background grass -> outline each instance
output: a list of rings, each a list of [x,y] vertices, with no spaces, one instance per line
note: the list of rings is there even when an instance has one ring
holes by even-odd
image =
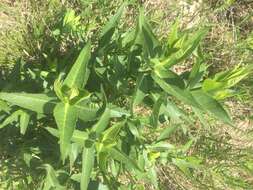
[[[29,0],[11,1],[5,0],[0,2],[0,58],[1,80],[3,80],[9,68],[13,67],[19,58],[36,67],[54,69],[56,64],[66,64],[72,61],[83,45],[84,41],[92,36],[91,40],[95,42],[101,27],[116,10],[122,2],[121,0],[104,1],[100,0],[88,0],[62,1],[52,0],[42,1]],[[249,0],[240,1],[222,0],[201,1],[173,0],[153,0],[139,1],[135,0],[129,8],[124,18],[123,28],[131,27],[135,19],[138,6],[144,6],[147,15],[150,19],[156,34],[166,41],[170,25],[179,17],[181,30],[189,30],[193,27],[210,27],[209,33],[202,44],[203,52],[210,69],[208,74],[212,76],[216,71],[226,70],[240,64],[244,65],[253,63],[253,2]],[[253,145],[252,120],[253,100],[252,102],[253,92],[252,88],[253,76],[238,85],[239,94],[225,103],[231,111],[235,125],[235,129],[210,120],[210,128],[201,130],[191,129],[189,135],[193,135],[198,138],[189,154],[201,157],[204,161],[203,166],[191,176],[186,176],[174,166],[163,166],[159,167],[160,178],[163,189],[253,189],[253,156],[252,151]],[[28,141],[21,137],[15,129],[0,130],[0,135],[5,137],[1,139],[0,146],[0,188],[7,190],[8,186],[1,186],[6,181],[16,181],[9,189],[36,189],[40,184],[41,171],[36,168],[29,168],[22,160],[28,147],[32,144],[43,146],[40,139],[33,138]],[[64,16],[71,10],[75,11],[75,15],[80,17],[74,25],[64,24]],[[180,139],[188,138],[181,130],[173,135],[172,139],[180,144]],[[30,175],[37,177],[38,181],[31,181],[28,188],[25,184]],[[184,70],[192,64],[190,62],[179,66],[178,70]],[[45,154],[42,161],[54,163],[54,156],[50,160]],[[32,131],[41,134],[41,138],[45,137],[41,131]],[[38,151],[29,147],[29,151]],[[7,134],[16,134],[12,136]]]

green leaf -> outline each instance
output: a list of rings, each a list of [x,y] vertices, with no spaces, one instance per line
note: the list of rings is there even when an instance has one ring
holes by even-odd
[[[179,148],[177,149],[179,152],[186,153],[191,149],[189,148],[192,148],[196,140],[195,138],[191,138],[191,139]]]
[[[50,127],[45,127],[46,130],[52,135],[58,138],[59,138],[59,131],[57,129]]]
[[[65,80],[63,84],[66,85],[71,88],[75,87],[76,88],[82,89],[84,86],[86,82],[87,76],[87,68],[91,54],[91,44],[88,42],[79,55],[76,61],[72,67]]]
[[[81,173],[76,173],[72,175],[71,174],[71,179],[76,182],[80,183],[81,179]]]
[[[209,93],[215,95],[216,92],[222,90],[224,90],[226,87],[226,83],[224,82],[214,81],[216,80],[210,79],[209,78],[207,79],[203,82],[202,88],[204,91]]]
[[[90,97],[91,94],[87,91],[86,90],[75,87],[73,87],[71,88],[66,85],[63,85],[63,82],[58,79],[54,81],[54,89],[55,93],[59,99],[63,102],[68,102],[71,104],[77,104],[83,101],[87,101]]]
[[[77,109],[73,106],[67,103],[58,103],[54,109],[54,115],[59,131],[59,136],[61,157],[63,162],[64,162],[67,157],[70,144],[76,124],[78,116],[78,114]]]
[[[242,80],[246,78],[253,70],[253,65],[249,65],[247,66],[238,66],[234,69],[223,72],[217,73],[213,79],[208,78],[203,82],[202,89],[210,95],[216,99],[222,99],[233,96],[237,93],[229,89],[233,87]]]
[[[73,135],[71,139],[72,142],[77,143],[81,145],[84,145],[85,140],[89,139],[88,138],[88,133],[84,131],[76,130],[74,130]],[[58,138],[59,138],[60,134],[59,136],[59,130],[56,129],[51,127],[45,127],[46,130],[52,135]]]
[[[33,158],[33,153],[29,152],[24,152],[23,155],[23,159],[27,166],[30,167],[31,167],[31,161]]]
[[[57,98],[54,96],[50,96],[45,94],[41,94],[21,93],[10,93],[0,92],[0,99],[4,100],[10,103],[35,112],[40,113],[47,114],[52,113],[55,106],[57,102]]]
[[[17,122],[19,118],[19,117],[22,112],[21,110],[18,110],[14,112],[4,120],[0,126],[0,129],[14,122]]]
[[[0,126],[0,129],[14,122],[16,122],[20,121],[20,133],[24,135],[28,126],[30,118],[30,115],[26,112],[22,110],[18,110],[14,112],[10,115],[10,116],[6,118]]]
[[[81,190],[87,190],[90,181],[91,173],[93,168],[95,156],[95,149],[93,145],[92,147],[88,148],[84,147],[82,157],[82,167],[81,180],[80,184]]]
[[[231,119],[228,114],[220,104],[218,101],[213,98],[203,91],[201,90],[194,90],[196,91],[192,91],[192,95],[195,97],[198,102],[203,108],[205,110],[212,114],[218,119],[228,124],[233,125]]]
[[[170,151],[168,152],[175,150],[176,148],[175,146],[169,143],[164,141],[159,141],[161,142],[156,142],[156,143],[149,146],[148,147],[149,150],[154,151],[160,152],[167,151],[167,152]]]
[[[142,172],[141,168],[139,167],[135,161],[130,158],[123,152],[115,148],[111,148],[110,150],[109,148],[109,153],[110,157],[111,157],[116,160],[123,163],[128,166],[129,166],[134,169],[139,171]]]
[[[173,123],[183,123],[181,122],[186,121],[190,124],[194,124],[193,123],[187,113],[186,113],[181,109],[174,103],[168,99],[166,101],[166,105],[162,105],[161,108],[161,115],[162,113],[170,117],[170,121]]]
[[[167,69],[164,67],[159,66],[159,64],[154,66],[154,73],[160,78],[164,80],[170,84],[173,85],[178,86],[178,87],[183,89],[184,87],[185,89],[185,85],[183,79],[177,74],[168,69]]]
[[[135,137],[139,139],[145,140],[145,139],[141,134],[138,128],[140,127],[141,123],[139,120],[134,120],[128,119],[127,122],[128,127],[130,131],[133,135]]]
[[[92,131],[96,132],[97,134],[101,134],[106,128],[108,126],[111,114],[109,113],[111,112],[110,109],[106,108],[104,112],[98,122],[92,127]]]
[[[138,26],[136,30],[136,34],[134,44],[142,46],[144,52],[144,56],[147,57],[155,57],[156,53],[156,49],[161,46],[159,41],[154,34],[149,23],[148,22],[145,18],[143,9],[141,9],[140,12],[138,22]]]
[[[79,154],[81,147],[79,143],[72,143],[71,146],[69,154],[70,162],[70,169],[72,169],[77,158]]]
[[[167,83],[163,80],[161,79],[153,73],[152,76],[152,77],[157,84],[166,92],[171,95],[172,95],[179,100],[180,100],[185,103],[201,109],[202,109],[199,104],[194,98],[190,92],[186,90],[183,90],[179,88],[178,87]]]
[[[243,66],[239,65],[233,69],[223,72],[217,73],[214,78],[215,81],[220,82],[224,82],[226,83],[226,87],[229,88],[233,87],[235,85],[246,77],[253,72],[253,64],[249,64],[251,65]]]
[[[59,78],[55,80],[54,83],[54,91],[57,97],[63,102],[65,101],[65,99],[64,95],[62,91],[63,83],[60,79],[61,78]]]
[[[107,172],[107,163],[109,155],[108,152],[99,152],[98,154],[97,161],[98,159],[98,164],[101,171],[106,174]]]
[[[115,117],[119,118],[123,116],[130,116],[130,112],[129,111],[124,109],[124,108],[119,107],[112,104],[108,104],[108,108],[110,109],[111,117]]]
[[[84,131],[76,130],[75,129],[72,137],[73,138],[71,138],[73,142],[78,143],[84,145],[85,140],[89,139],[88,138],[88,133]]]
[[[156,189],[159,189],[158,185],[159,183],[158,182],[158,178],[157,173],[155,169],[155,166],[153,167],[148,170],[148,174],[150,179],[152,183]]]
[[[0,95],[0,99],[4,100],[10,103],[21,107],[41,114],[52,114],[55,106],[59,102],[55,96],[51,96],[44,94],[19,93],[9,93],[1,92]],[[100,107],[98,106],[94,106],[89,103],[85,102],[78,102],[77,104],[73,105],[78,111],[78,115],[81,120],[85,121],[89,121],[96,120],[98,117],[98,113],[100,109]]]
[[[161,106],[165,99],[165,97],[166,96],[162,95],[157,99],[159,100],[156,100],[153,107],[152,114],[150,118],[151,125],[156,128],[158,125],[160,113],[160,110]]]
[[[5,111],[3,112],[9,113],[11,109],[10,109],[9,105],[5,102],[1,100],[0,101],[0,111]]]
[[[101,108],[97,105],[92,103],[81,102],[73,105],[71,105],[77,109],[78,111],[78,116],[80,120],[81,118],[81,120],[86,122],[87,121],[92,121],[97,119],[99,115],[99,112]]]
[[[100,35],[100,39],[99,44],[101,48],[107,45],[110,41],[114,33],[116,27],[120,19],[124,9],[127,3],[123,3],[116,13],[112,18],[110,18],[109,22],[104,26]]]
[[[136,31],[134,29],[130,28],[129,30],[128,28],[128,31],[124,33],[122,40],[122,47],[131,47],[132,44],[135,39]]]
[[[187,85],[188,89],[192,89],[193,88],[202,80],[205,73],[206,73],[207,67],[205,64],[203,64],[201,60],[197,60],[195,64],[194,64],[189,76],[188,80],[188,84]]]
[[[47,173],[46,178],[44,182],[44,185],[43,190],[49,190],[53,188],[54,189],[61,190],[65,190],[66,188],[61,185],[60,184],[57,178],[57,174],[53,167],[51,165],[47,164],[46,164],[42,166],[46,169]]]
[[[117,140],[118,136],[118,135],[120,132],[123,126],[124,127],[126,122],[125,120],[120,122],[119,122],[115,124],[114,125],[103,132],[102,142],[113,142]]]
[[[72,106],[74,106],[78,111],[78,115],[80,120],[81,119],[83,121],[92,121],[98,119],[99,115],[99,112],[101,108],[97,105],[92,103],[91,103],[82,102],[78,103]]]
[[[123,126],[124,127],[126,122],[125,120],[120,122],[119,122],[115,124],[109,128],[107,129],[103,132],[101,137],[98,143],[96,143],[96,150],[99,152],[105,152],[112,147],[114,147],[117,143],[118,137],[119,139],[119,134]]]
[[[179,20],[177,17],[177,19],[173,24],[171,27],[170,33],[167,41],[167,44],[169,48],[172,48],[174,44],[178,39],[178,32],[179,24]]]
[[[27,112],[23,111],[22,112],[20,116],[20,133],[24,135],[26,131],[30,120],[30,116]]]
[[[200,42],[207,32],[207,30],[205,29],[200,29],[199,31],[195,32],[195,35],[190,37],[190,39],[186,41],[184,40],[182,40],[182,44],[180,45],[179,50],[174,53],[160,62],[159,66],[163,66],[168,69],[172,67],[174,65],[179,63],[183,61],[190,56],[193,52],[198,46]],[[177,41],[180,42],[180,41],[181,40]]]
[[[183,159],[179,158],[172,158],[172,163],[176,165],[183,173],[189,177],[193,176],[192,175],[192,170],[190,169],[196,169],[200,167],[201,160],[197,159],[199,158],[191,157],[187,157]]]
[[[140,73],[136,82],[136,85],[134,94],[132,100],[132,108],[133,108],[137,105],[141,103],[147,94],[148,92],[148,84],[147,77],[142,73]]]
[[[172,125],[174,126],[169,126],[164,129],[161,133],[157,139],[157,141],[162,141],[169,138],[171,135],[172,134],[181,126],[179,125]]]

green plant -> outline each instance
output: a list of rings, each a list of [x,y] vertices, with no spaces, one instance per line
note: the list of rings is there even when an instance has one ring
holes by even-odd
[[[1,104],[1,129],[8,125],[12,127],[19,126],[21,134],[25,134],[38,128],[59,139],[59,153],[55,153],[62,162],[52,161],[51,165],[36,151],[26,153],[25,161],[29,167],[33,159],[38,159],[37,170],[42,169],[46,171],[42,182],[36,189],[77,189],[76,183],[80,184],[81,190],[92,189],[145,189],[145,183],[151,183],[155,189],[160,188],[157,171],[157,165],[162,164],[173,164],[187,176],[196,179],[195,171],[202,167],[203,160],[201,156],[190,154],[191,148],[197,141],[196,137],[190,132],[190,128],[195,125],[198,120],[207,128],[206,114],[210,114],[215,118],[229,125],[233,125],[229,115],[219,101],[221,91],[223,99],[228,96],[223,94],[251,72],[252,67],[234,70],[216,75],[213,80],[205,77],[207,67],[204,63],[204,58],[201,52],[200,43],[208,29],[202,29],[195,31],[193,35],[187,32],[179,33],[177,22],[173,25],[168,40],[161,43],[151,29],[142,9],[141,8],[136,27],[125,32],[116,29],[125,7],[125,2],[116,13],[102,29],[97,45],[92,46],[88,40],[71,68],[67,65],[54,70],[29,67],[20,60],[10,75],[10,81],[0,94]],[[175,66],[190,59],[194,59],[194,64],[191,70],[179,74],[174,71]],[[186,137],[178,143],[171,143],[167,140],[179,130]],[[75,17],[71,22],[70,32],[76,31],[76,23],[79,17]],[[64,20],[68,20],[73,11],[68,13]],[[137,110],[144,109],[143,113]]]

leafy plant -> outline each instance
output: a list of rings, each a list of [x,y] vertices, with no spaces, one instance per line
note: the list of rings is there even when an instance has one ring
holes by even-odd
[[[124,3],[104,27],[101,32],[97,45],[91,45],[90,41],[85,42],[85,45],[71,68],[67,65],[56,70],[37,70],[37,68],[28,68],[24,65],[18,70],[19,80],[21,86],[15,86],[17,81],[13,81],[0,94],[2,112],[1,117],[1,128],[10,125],[19,126],[22,134],[26,134],[33,127],[38,128],[42,127],[47,134],[55,137],[59,142],[59,157],[61,161],[53,166],[46,162],[40,162],[40,169],[45,170],[46,174],[42,183],[38,189],[75,189],[75,183],[80,183],[81,190],[92,189],[144,189],[143,181],[152,184],[156,190],[160,188],[158,177],[157,166],[161,164],[172,164],[180,170],[188,177],[194,177],[194,171],[202,167],[202,158],[189,153],[196,140],[188,131],[199,119],[204,127],[208,126],[205,120],[206,113],[227,124],[233,125],[230,116],[219,101],[220,93],[228,90],[251,72],[248,68],[237,68],[231,71],[217,74],[213,79],[206,79],[206,71],[207,67],[204,63],[204,58],[201,53],[200,43],[207,32],[206,28],[198,30],[192,34],[179,32],[177,22],[173,25],[172,30],[167,42],[161,42],[152,31],[150,24],[144,15],[144,11],[140,9],[137,26],[125,32],[120,32],[117,27],[127,3]],[[191,71],[187,71],[180,74],[175,72],[175,66],[192,58],[195,62]],[[74,18],[74,14],[71,10],[64,18],[64,23],[70,26],[70,31],[75,31],[79,20],[78,16]],[[178,130],[183,131],[183,134],[187,137],[181,145],[169,143],[168,139]],[[33,82],[37,89],[29,87],[29,91],[23,92],[22,85],[26,82]],[[143,113],[137,110],[143,108]],[[57,77],[51,76],[57,73]],[[216,83],[222,84],[217,87]],[[221,96],[225,98],[229,96]]]

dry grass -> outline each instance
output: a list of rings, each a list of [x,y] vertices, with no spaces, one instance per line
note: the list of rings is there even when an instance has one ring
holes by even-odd
[[[23,34],[26,29],[25,28],[26,26],[25,22],[27,15],[27,2],[26,0],[18,1],[4,0],[0,2],[0,42],[1,40],[0,47],[0,64],[1,66],[5,65],[6,66],[11,65],[15,63],[16,58],[21,56],[23,52],[24,41]]]

